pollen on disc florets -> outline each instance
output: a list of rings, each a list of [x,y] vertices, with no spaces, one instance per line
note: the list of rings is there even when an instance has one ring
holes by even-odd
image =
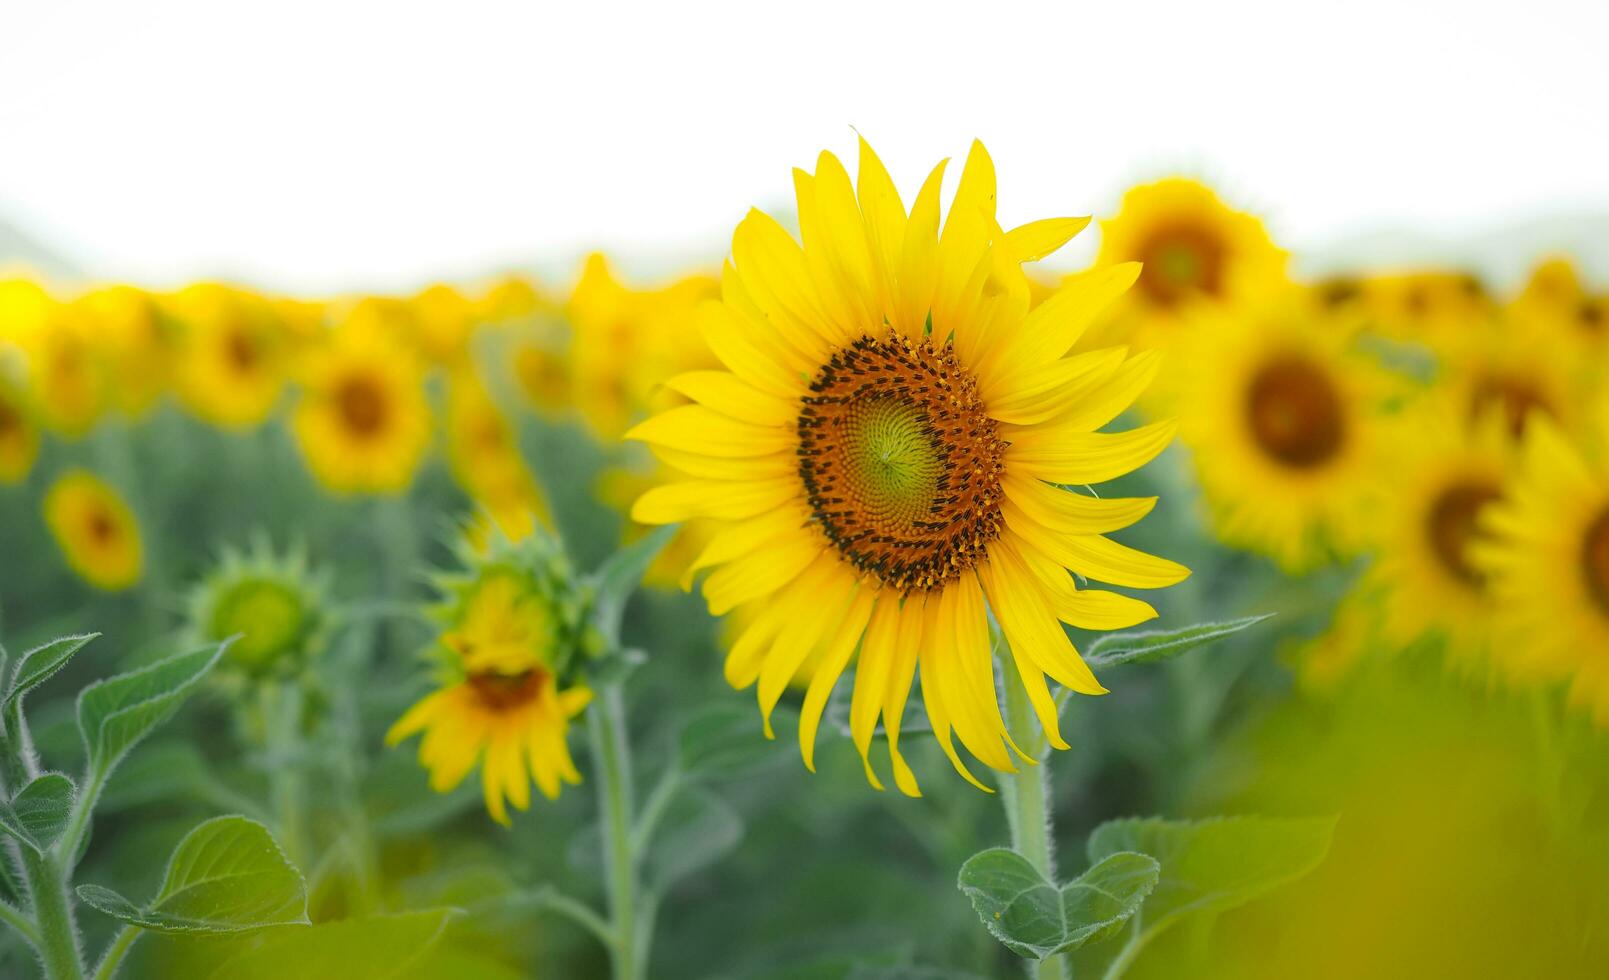
[[[951,345],[911,340],[891,332],[881,340],[866,336],[836,351],[813,379],[798,418],[799,470],[815,520],[846,561],[892,588],[908,592],[938,588],[975,564],[1000,532],[1004,443],[980,399],[976,378],[961,366]]]

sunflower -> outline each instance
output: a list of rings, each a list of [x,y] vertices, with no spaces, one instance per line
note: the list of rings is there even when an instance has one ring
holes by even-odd
[[[1273,243],[1259,218],[1231,208],[1207,185],[1185,178],[1171,178],[1131,188],[1124,196],[1117,215],[1101,222],[1102,241],[1095,265],[1104,268],[1130,262],[1142,263],[1137,283],[1116,309],[1109,333],[1146,347],[1167,343],[1189,322],[1185,314],[1195,307],[1238,307],[1284,284],[1287,253]]]
[[[1360,307],[1372,329],[1386,336],[1426,344],[1435,349],[1457,341],[1489,324],[1498,311],[1498,305],[1480,278],[1467,271],[1427,269],[1371,275],[1357,284],[1361,300]]]
[[[239,429],[254,427],[266,419],[277,404],[290,367],[292,344],[272,306],[258,297],[223,285],[203,283],[190,286],[171,297],[168,305],[182,325],[184,338],[176,369],[176,383],[181,400],[197,416],[216,425]]]
[[[1503,499],[1486,512],[1484,525],[1492,540],[1477,543],[1471,554],[1476,564],[1488,576],[1504,622],[1496,653],[1516,678],[1531,681],[1568,680],[1571,702],[1589,710],[1598,725],[1609,725],[1609,603],[1609,419],[1600,417],[1588,455],[1547,418],[1533,418],[1525,433],[1521,464]]]
[[[523,538],[538,526],[551,528],[552,521],[543,493],[520,452],[514,426],[492,398],[472,366],[463,363],[452,370],[449,382],[446,421],[446,450],[451,473],[466,493],[485,509],[487,516],[506,534],[515,539]]]
[[[391,336],[350,323],[335,331],[324,346],[309,354],[305,368],[305,390],[293,416],[293,426],[308,466],[321,484],[337,493],[397,493],[407,488],[431,440],[431,416],[417,359]]]
[[[39,433],[25,389],[7,368],[0,350],[0,483],[16,483],[22,481],[30,471],[38,453],[40,442]]]
[[[178,326],[151,294],[129,286],[111,286],[85,294],[76,302],[91,314],[98,335],[106,346],[111,364],[111,386],[113,402],[127,415],[137,417],[149,409],[168,385],[179,340]]]
[[[665,378],[682,371],[717,366],[713,355],[698,340],[691,320],[699,303],[718,294],[718,282],[707,276],[688,276],[660,288],[636,289],[617,280],[603,255],[590,255],[566,308],[572,331],[569,347],[570,397],[597,438],[608,443],[617,442],[628,425],[646,415]]]
[[[1215,530],[1224,543],[1270,555],[1288,572],[1305,571],[1331,557],[1356,555],[1368,542],[1367,518],[1376,484],[1379,404],[1387,396],[1384,380],[1371,363],[1350,352],[1350,333],[1325,320],[1312,306],[1308,292],[1291,292],[1243,314],[1205,314],[1191,342],[1171,354],[1192,368],[1180,391],[1181,438],[1191,449]]]
[[[1501,413],[1493,410],[1471,421],[1460,407],[1433,393],[1392,421],[1380,473],[1389,475],[1390,491],[1380,494],[1378,558],[1367,574],[1366,588],[1377,588],[1381,601],[1383,635],[1392,649],[1400,649],[1425,641],[1438,642],[1452,665],[1479,673],[1488,668],[1494,606],[1486,575],[1473,563],[1471,548],[1482,536],[1479,525],[1483,512],[1500,501],[1515,460]]]
[[[1490,410],[1501,414],[1511,435],[1518,440],[1532,416],[1546,416],[1570,432],[1581,425],[1580,409],[1586,372],[1596,368],[1579,358],[1579,349],[1558,342],[1558,337],[1539,319],[1506,316],[1483,323],[1441,343],[1439,350],[1443,382],[1470,420]]]
[[[78,437],[87,432],[106,410],[111,400],[111,368],[100,340],[99,324],[91,309],[80,301],[53,305],[51,314],[26,347],[30,365],[29,374],[41,423],[47,428],[68,437]]]
[[[1045,675],[1076,692],[1104,693],[1060,626],[1121,629],[1156,615],[1148,604],[1116,593],[1079,588],[1068,572],[1130,588],[1161,587],[1183,579],[1185,568],[1114,543],[1103,534],[1134,523],[1152,508],[1155,499],[1099,499],[1060,488],[1106,480],[1139,467],[1172,441],[1171,422],[1115,433],[1097,432],[1128,406],[1157,370],[1158,355],[1105,350],[1064,358],[1093,317],[1134,283],[1139,267],[1124,264],[1077,278],[1031,312],[1022,262],[1053,252],[1086,224],[1087,218],[1047,219],[1004,233],[996,222],[994,166],[981,144],[974,143],[942,230],[938,195],[945,164],[934,168],[908,214],[885,168],[863,140],[857,188],[834,155],[822,153],[815,174],[794,172],[803,248],[773,219],[755,210],[737,227],[720,299],[700,308],[703,336],[728,370],[680,374],[667,385],[696,402],[658,414],[630,432],[689,479],[648,490],[633,506],[633,519],[654,525],[707,517],[722,526],[692,568],[713,569],[702,588],[711,613],[753,612],[754,618],[726,656],[726,678],[737,688],[755,685],[765,722],[797,668],[819,648],[821,659],[805,697],[798,737],[807,767],[826,699],[859,647],[852,700],[852,734],[872,785],[882,786],[869,760],[870,741],[881,715],[897,786],[914,796],[917,782],[900,753],[897,733],[915,674],[939,743],[962,776],[977,784],[952,742],[996,770],[1014,771],[993,682],[989,618],[992,610],[1050,744],[1066,749]]]
[[[1554,258],[1538,264],[1522,290],[1508,306],[1510,319],[1518,322],[1535,324],[1550,335],[1548,342],[1570,350],[1569,357],[1585,376],[1583,380],[1589,383],[1602,376],[1605,357],[1609,355],[1609,294],[1589,292],[1572,263],[1566,258]]]
[[[526,320],[549,308],[552,302],[529,277],[511,273],[503,276],[492,282],[474,302],[476,315],[487,323],[497,324]]]
[[[85,581],[98,588],[110,591],[126,589],[139,581],[143,566],[143,552],[139,528],[132,511],[115,490],[85,470],[76,469],[63,474],[47,491],[43,506],[46,521],[69,564]]]
[[[592,692],[571,678],[585,647],[579,600],[574,594],[568,567],[550,539],[538,532],[517,543],[495,533],[488,546],[480,550],[466,543],[459,550],[471,569],[467,575],[441,579],[447,597],[438,613],[445,627],[434,649],[443,669],[443,685],[408,710],[391,728],[386,739],[392,745],[423,731],[419,757],[436,792],[449,792],[479,763],[486,807],[496,821],[508,825],[507,801],[522,811],[529,806],[531,781],[549,800],[558,797],[562,784],[581,781],[566,744],[567,723],[587,706]]]
[[[479,322],[478,312],[474,304],[459,290],[446,284],[435,284],[424,289],[410,300],[411,323],[417,348],[429,361],[442,364],[457,362],[466,356],[473,333]]]
[[[217,565],[193,591],[189,601],[189,629],[198,641],[216,643],[231,637],[239,637],[228,647],[226,665],[246,678],[291,677],[303,671],[319,647],[327,621],[324,596],[327,579],[309,572],[305,552],[299,548],[277,556],[264,538],[258,538],[244,552],[226,547]]]

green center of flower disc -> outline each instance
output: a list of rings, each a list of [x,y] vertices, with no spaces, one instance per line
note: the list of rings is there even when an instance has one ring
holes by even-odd
[[[214,612],[211,625],[212,635],[221,638],[240,634],[229,650],[229,656],[236,664],[254,673],[269,669],[299,642],[305,623],[306,611],[300,596],[282,583],[266,581],[247,581],[236,585],[221,597]]]
[[[1605,509],[1590,526],[1585,537],[1582,555],[1583,571],[1588,589],[1598,603],[1602,612],[1609,617],[1609,509]]]
[[[1272,459],[1291,468],[1306,469],[1322,465],[1338,454],[1344,442],[1346,425],[1341,394],[1327,371],[1302,356],[1287,355],[1269,362],[1254,374],[1248,387],[1245,408],[1250,432],[1256,445]]]
[[[1434,500],[1427,515],[1425,527],[1432,552],[1445,570],[1455,578],[1472,587],[1480,587],[1485,580],[1479,571],[1471,564],[1467,555],[1468,546],[1478,535],[1478,515],[1486,505],[1500,498],[1499,489],[1491,483],[1472,481],[1449,486]]]
[[[892,398],[876,397],[853,403],[845,411],[841,433],[846,489],[869,520],[892,530],[909,532],[929,512],[942,471],[942,448],[938,446],[917,405]]]
[[[961,367],[952,348],[891,335],[883,339],[864,338],[835,352],[813,381],[799,415],[799,472],[817,523],[847,561],[891,587],[907,592],[940,587],[973,565],[999,533],[1002,461],[1005,445],[978,397],[976,379]]]

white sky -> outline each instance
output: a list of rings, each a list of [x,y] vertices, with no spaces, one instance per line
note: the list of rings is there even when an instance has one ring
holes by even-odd
[[[1530,0],[1522,4],[1375,2],[1011,3],[661,3],[653,5],[438,3],[3,0],[0,4],[0,216],[57,248],[91,274],[163,285],[210,274],[292,289],[393,288],[536,261],[557,269],[596,246],[669,265],[716,257],[747,206],[786,207],[792,165],[809,165],[823,146],[852,157],[855,127],[877,147],[908,197],[940,156],[963,157],[974,134],[989,144],[1000,172],[1002,220],[1108,211],[1127,182],[1178,170],[1212,178],[1233,201],[1263,212],[1281,239],[1298,249],[1370,229],[1402,226],[1448,235],[1539,215],[1609,212],[1609,3]]]

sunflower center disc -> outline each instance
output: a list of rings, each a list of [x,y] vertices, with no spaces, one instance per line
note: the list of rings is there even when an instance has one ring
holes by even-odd
[[[1582,555],[1583,571],[1588,588],[1605,614],[1609,616],[1609,509],[1605,509],[1589,527],[1585,538]]]
[[[0,437],[8,436],[13,432],[21,429],[21,420],[19,414],[5,400],[0,400]]]
[[[977,380],[960,366],[952,348],[891,335],[879,340],[866,337],[836,352],[815,378],[799,416],[799,471],[817,522],[845,559],[889,586],[906,592],[938,588],[972,566],[999,533],[1003,442],[977,394]]]
[[[229,330],[225,340],[225,350],[229,361],[234,368],[243,373],[253,371],[259,359],[259,352],[254,339],[242,326]]]
[[[1175,305],[1195,294],[1219,295],[1223,288],[1223,271],[1226,249],[1220,237],[1207,228],[1181,224],[1162,228],[1153,233],[1138,253],[1142,266],[1138,282],[1141,290],[1156,303],[1167,306]]]
[[[545,672],[537,667],[517,674],[508,674],[489,672],[469,675],[467,681],[471,688],[485,706],[493,711],[503,711],[526,703],[535,698],[545,677]]]
[[[1551,406],[1537,384],[1523,377],[1490,375],[1481,379],[1472,390],[1469,410],[1472,418],[1491,408],[1500,408],[1511,434],[1517,438],[1523,434],[1527,417],[1533,410],[1551,414]]]
[[[1325,370],[1300,357],[1286,357],[1264,366],[1253,378],[1248,388],[1246,404],[1248,422],[1254,439],[1262,450],[1279,462],[1294,468],[1312,468],[1324,463],[1340,452],[1346,429],[1341,397]]]
[[[109,545],[116,536],[117,530],[116,525],[111,516],[97,507],[88,515],[86,523],[88,535],[93,543],[99,545]]]
[[[342,381],[336,392],[336,403],[341,417],[348,430],[359,436],[373,436],[383,427],[386,407],[383,393],[373,380],[360,376],[353,376]]]
[[[1466,552],[1469,544],[1477,535],[1477,519],[1482,507],[1500,498],[1499,488],[1490,484],[1471,482],[1453,485],[1442,492],[1433,502],[1426,519],[1426,530],[1432,551],[1444,568],[1456,578],[1473,587],[1478,587],[1485,581],[1480,572],[1470,564]]]

